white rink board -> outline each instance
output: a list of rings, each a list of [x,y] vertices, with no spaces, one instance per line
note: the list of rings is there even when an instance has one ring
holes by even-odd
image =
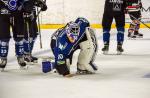
[[[43,22],[41,23],[56,24],[62,24],[75,19],[80,16],[83,17],[87,18],[94,23],[100,23],[101,21],[102,16],[101,12],[103,12],[104,0],[47,0],[48,10],[42,14],[43,16],[42,15],[43,19],[42,17]]]
[[[93,24],[101,24],[103,13],[105,0],[47,0],[48,9],[47,11],[42,13],[42,23],[40,24],[60,24],[67,23],[67,22],[75,20],[76,18],[80,16],[83,17],[88,18],[89,21]],[[143,6],[147,12],[142,12],[143,16],[143,18],[150,18],[150,1],[148,0],[142,0],[143,4]],[[150,19],[145,19],[149,21],[150,21]]]

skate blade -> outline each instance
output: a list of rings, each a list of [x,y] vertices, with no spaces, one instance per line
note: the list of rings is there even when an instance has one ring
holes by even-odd
[[[41,57],[37,57],[38,59],[39,61],[39,59],[51,61],[55,59],[52,57],[43,56]]]
[[[127,39],[132,40],[136,40],[144,37],[140,37],[138,36],[135,38],[128,37],[130,38]]]
[[[39,63],[37,62],[24,62],[28,65],[37,65]]]
[[[103,54],[106,55],[108,54],[108,51],[103,51]]]
[[[139,37],[135,37],[138,38],[143,38],[143,36],[137,36]]]
[[[117,51],[117,55],[121,55],[122,53],[123,52]]]
[[[78,73],[77,71],[76,75],[91,75],[95,74],[95,72],[85,73]]]
[[[67,75],[66,75],[63,77],[70,78],[74,76],[76,75],[74,74],[69,74]]]
[[[26,70],[30,67],[26,65],[27,66],[20,66],[20,70]]]
[[[129,40],[136,40],[136,38],[134,38],[128,37]]]
[[[0,72],[1,70],[1,72],[5,72],[4,68],[1,68]]]

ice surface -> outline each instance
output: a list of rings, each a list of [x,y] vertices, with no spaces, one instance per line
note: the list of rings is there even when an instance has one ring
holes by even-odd
[[[71,78],[65,78],[61,76],[56,73],[49,73],[45,74],[41,72],[40,61],[38,65],[30,65],[28,70],[20,70],[18,65],[16,61],[14,50],[14,42],[11,38],[10,47],[7,66],[4,72],[0,72],[0,98],[150,98],[150,29],[141,29],[141,31],[144,35],[143,39],[134,40],[130,40],[126,37],[127,33],[125,33],[125,41],[123,47],[125,51],[122,55],[116,55],[116,31],[114,28],[111,32],[111,36],[110,47],[109,55],[102,55],[101,48],[103,47],[102,36],[102,30],[98,29],[96,34],[98,38],[99,48],[98,54],[95,62],[99,69],[96,74],[92,75],[87,75],[75,76]],[[53,56],[51,50],[49,46],[50,40],[50,36],[55,30],[42,30],[43,49],[40,49],[39,40],[38,38],[34,47],[33,56]],[[75,73],[76,69],[76,65],[77,57],[79,51],[77,51],[74,56],[73,64],[71,67],[71,73]]]

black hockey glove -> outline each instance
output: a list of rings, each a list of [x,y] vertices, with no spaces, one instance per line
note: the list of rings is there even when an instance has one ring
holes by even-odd
[[[47,10],[47,6],[45,2],[41,0],[35,0],[35,4],[36,6],[41,7],[41,11],[46,11]]]
[[[23,6],[24,12],[29,13],[31,13],[33,10],[34,5],[34,1],[33,0],[29,0],[23,3],[25,4],[23,5],[24,7]]]
[[[25,20],[29,20],[30,21],[34,19],[35,18],[33,13],[26,13],[24,12],[23,16]]]

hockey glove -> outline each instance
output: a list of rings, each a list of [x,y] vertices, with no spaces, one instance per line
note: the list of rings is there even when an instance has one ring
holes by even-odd
[[[46,11],[47,10],[47,6],[45,2],[41,0],[36,0],[35,5],[39,7],[41,7],[41,11]]]

